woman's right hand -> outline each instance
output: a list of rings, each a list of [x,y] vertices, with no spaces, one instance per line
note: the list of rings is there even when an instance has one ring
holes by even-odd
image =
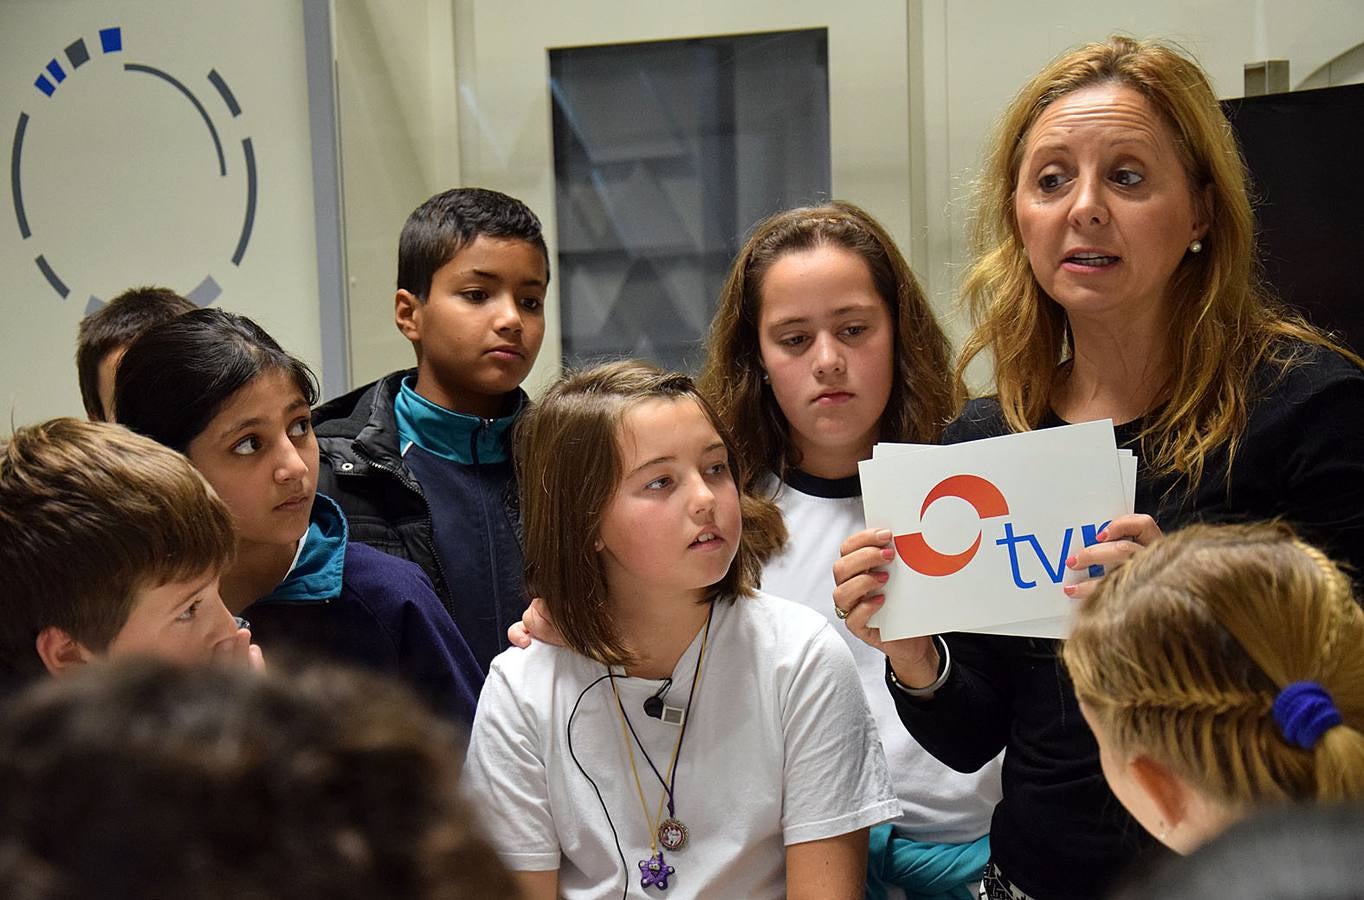
[[[889,530],[866,529],[847,538],[840,547],[840,557],[833,565],[834,588],[833,601],[836,608],[845,615],[845,624],[856,637],[886,654],[898,680],[907,687],[924,687],[937,680],[940,659],[934,640],[928,636],[881,641],[878,628],[868,625],[870,617],[883,606],[885,598],[881,592],[890,574],[883,568],[894,559],[895,552],[890,545],[892,534]]]

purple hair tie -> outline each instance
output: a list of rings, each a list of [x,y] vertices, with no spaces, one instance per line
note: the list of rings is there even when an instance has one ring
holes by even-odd
[[[1324,733],[1337,725],[1342,724],[1343,720],[1330,695],[1319,683],[1312,681],[1298,681],[1284,687],[1275,699],[1272,709],[1273,716],[1287,742],[1306,750],[1313,749]]]

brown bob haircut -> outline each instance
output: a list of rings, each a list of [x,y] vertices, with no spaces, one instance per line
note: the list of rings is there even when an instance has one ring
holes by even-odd
[[[115,424],[63,418],[17,429],[8,441],[0,442],[0,595],[6,606],[0,620],[0,671],[23,677],[45,672],[34,643],[44,628],[54,625],[95,652],[103,652],[125,624],[137,592],[226,567],[234,557],[235,539],[230,514],[211,487],[183,455]]]
[[[379,897],[432,900],[515,896],[515,887],[489,847],[477,837],[457,786],[463,743],[451,726],[436,719],[399,683],[371,674],[330,667],[260,673],[226,667],[181,668],[164,661],[139,659],[92,667],[69,678],[41,681],[10,704],[0,722],[0,895],[28,900],[191,898],[202,900],[368,900]]]
[[[706,365],[698,381],[701,391],[713,402],[720,417],[736,437],[738,454],[745,464],[746,482],[741,486],[751,491],[770,473],[781,479],[787,466],[800,464],[798,453],[788,434],[788,422],[764,380],[759,341],[762,281],[773,264],[784,255],[825,247],[838,247],[859,256],[867,266],[877,290],[888,308],[893,326],[893,377],[890,395],[881,419],[880,441],[938,443],[942,429],[955,413],[950,362],[950,345],[910,267],[888,233],[871,215],[851,203],[836,201],[828,205],[787,210],[763,220],[754,229],[732,265],[708,337]]]
[[[1299,540],[1285,524],[1195,525],[1163,537],[1101,580],[1093,596],[1081,606],[1063,655],[1079,698],[1120,753],[1149,755],[1233,810],[1266,803],[1364,801],[1364,613],[1353,596],[1349,578],[1318,549]],[[1270,713],[1280,690],[1300,680],[1316,682],[1329,693],[1344,721],[1324,732],[1311,750],[1289,742]]]
[[[131,288],[117,296],[101,309],[85,317],[79,325],[76,356],[79,385],[85,410],[92,420],[108,422],[112,411],[103,409],[99,393],[98,372],[100,364],[109,353],[129,345],[143,330],[197,308],[192,301],[166,288],[153,286]]]
[[[665,371],[641,361],[623,360],[565,374],[523,416],[516,426],[515,455],[524,535],[527,585],[531,595],[543,597],[551,617],[570,649],[608,665],[626,665],[633,656],[614,626],[597,545],[603,513],[615,494],[624,475],[619,443],[622,422],[629,411],[650,400],[693,401],[701,408],[725,444],[736,485],[744,485],[743,461],[727,428],[687,375]],[[752,595],[762,567],[753,545],[753,533],[780,523],[780,513],[771,502],[747,495],[740,488],[743,534],[736,556],[724,578],[713,587],[709,600]]]

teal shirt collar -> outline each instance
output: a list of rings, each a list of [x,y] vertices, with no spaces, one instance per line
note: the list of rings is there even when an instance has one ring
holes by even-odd
[[[525,393],[516,390],[516,408],[507,416],[488,420],[446,409],[419,395],[414,388],[415,376],[406,376],[393,403],[401,453],[405,454],[409,447],[414,444],[430,454],[465,465],[503,462],[510,458],[508,432],[525,405]]]
[[[324,602],[337,598],[341,594],[348,526],[339,506],[325,495],[316,494],[308,528],[296,561],[281,583],[268,595],[256,602]]]

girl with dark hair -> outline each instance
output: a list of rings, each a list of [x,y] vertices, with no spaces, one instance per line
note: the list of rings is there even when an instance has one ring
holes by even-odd
[[[282,645],[389,673],[407,680],[440,714],[470,721],[482,680],[481,669],[423,573],[414,565],[347,539],[347,522],[336,503],[316,493],[319,454],[309,415],[317,393],[313,374],[250,319],[215,309],[200,309],[146,330],[128,349],[116,377],[116,415],[120,423],[185,454],[221,496],[232,513],[237,541],[236,562],[223,574],[220,591],[230,610],[250,620],[253,635],[266,650]]]

